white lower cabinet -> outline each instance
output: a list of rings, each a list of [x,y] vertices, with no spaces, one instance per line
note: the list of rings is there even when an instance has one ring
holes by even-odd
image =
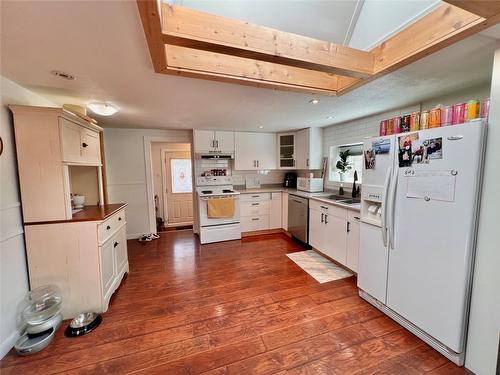
[[[101,276],[102,284],[102,293],[107,305],[110,297],[117,287],[120,282],[123,275],[126,271],[125,267],[128,267],[128,258],[126,240],[125,223],[100,247],[100,263],[102,272]]]
[[[249,232],[273,229],[278,229],[282,227],[282,199],[281,192],[273,192],[271,193],[245,193],[240,195],[240,219],[242,232]]]
[[[347,245],[347,253],[346,266],[352,270],[358,273],[358,258],[360,242],[360,221],[359,213],[355,211],[349,210],[348,213],[348,226]]]
[[[338,206],[326,204],[318,201],[310,200],[309,223],[309,244],[314,248],[334,260],[352,270],[357,272],[357,268],[359,244],[359,220],[355,219],[359,213]]]

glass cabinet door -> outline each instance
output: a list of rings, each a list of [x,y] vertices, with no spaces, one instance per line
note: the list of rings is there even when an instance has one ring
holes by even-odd
[[[289,133],[287,134],[279,134],[279,168],[295,168],[295,133]]]

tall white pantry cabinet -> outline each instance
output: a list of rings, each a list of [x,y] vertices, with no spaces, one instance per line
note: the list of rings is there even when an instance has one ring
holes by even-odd
[[[62,311],[65,319],[71,318],[81,312],[90,311],[102,312],[107,310],[110,298],[129,269],[127,254],[125,204],[104,204],[100,137],[102,128],[60,108],[20,106],[8,106],[13,114],[17,156],[30,286],[31,289],[48,284],[58,285],[62,292]],[[80,212],[73,212],[71,204],[71,193],[79,193],[91,200]]]

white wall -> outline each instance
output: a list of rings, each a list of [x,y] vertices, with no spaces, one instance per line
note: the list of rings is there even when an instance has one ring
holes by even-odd
[[[466,367],[479,375],[493,375],[496,371],[500,326],[500,274],[499,270],[500,262],[500,249],[498,243],[499,237],[498,232],[499,226],[498,221],[500,209],[500,199],[498,195],[500,183],[500,150],[498,146],[500,142],[500,43],[499,48],[496,52],[493,72],[491,94],[491,104],[488,133],[482,196],[482,203],[480,215],[472,296],[467,349],[466,356]]]
[[[379,129],[379,125],[381,120],[413,112],[432,108],[438,104],[449,105],[465,101],[469,99],[476,99],[481,100],[489,96],[490,92],[490,84],[483,84],[481,85],[467,88],[453,93],[420,103],[386,112],[328,127],[323,128],[323,153],[325,157],[329,157],[330,147],[341,145],[361,142],[366,138],[378,135]],[[338,188],[338,183],[327,181],[326,188]]]
[[[3,141],[4,149],[0,159],[0,291],[0,359],[4,356],[13,345],[19,334],[16,322],[16,310],[18,302],[23,298],[28,289],[28,276],[26,262],[22,221],[15,150],[13,126],[11,113],[7,107],[8,104],[17,104],[41,106],[55,106],[51,102],[0,76],[0,98],[1,102],[0,115],[0,135]]]
[[[144,151],[144,139],[150,137],[158,137],[157,141],[181,143],[191,143],[192,131],[182,130],[128,129],[104,128],[104,142],[106,165],[108,198],[110,203],[128,203],[127,212],[127,234],[129,238],[136,238],[142,234],[150,232],[148,206],[148,195],[146,183],[146,169]]]

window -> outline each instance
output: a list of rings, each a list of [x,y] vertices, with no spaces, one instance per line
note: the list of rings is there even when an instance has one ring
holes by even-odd
[[[171,181],[172,185],[171,189],[172,193],[192,193],[192,182],[191,159],[170,159],[171,167]]]
[[[348,150],[350,151],[350,155],[347,160],[352,167],[345,175],[344,182],[352,182],[354,178],[354,171],[357,171],[358,178],[358,182],[361,182],[362,178],[363,160],[363,144],[361,143],[354,144],[335,146],[330,147],[329,168],[329,180],[335,182],[341,182],[341,179],[339,171],[336,167],[337,161],[340,161],[339,156],[340,152]]]

